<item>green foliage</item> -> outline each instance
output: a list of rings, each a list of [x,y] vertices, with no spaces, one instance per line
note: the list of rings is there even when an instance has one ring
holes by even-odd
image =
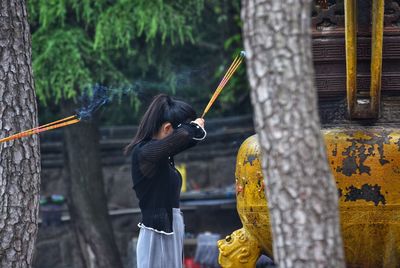
[[[42,115],[41,120],[47,121],[53,119],[51,115],[59,112],[57,105],[62,99],[77,99],[83,90],[96,82],[112,88],[116,94],[112,104],[101,109],[103,124],[124,124],[137,122],[139,109],[144,109],[151,97],[160,92],[172,94],[193,104],[198,113],[202,111],[229,65],[242,48],[240,13],[240,0],[110,0],[31,0],[27,2],[33,39],[33,64],[37,94],[46,109],[41,109]],[[248,112],[250,105],[248,98],[248,87],[245,74],[245,64],[242,65],[229,82],[208,116],[234,114],[240,111]],[[139,88],[134,87],[139,83]]]
[[[37,94],[42,102],[46,103],[48,99],[58,103],[62,98],[69,99],[76,97],[76,89],[83,85],[93,83],[90,70],[86,65],[82,55],[84,51],[90,51],[92,46],[89,40],[85,37],[85,33],[80,29],[72,29],[57,29],[51,32],[38,31],[33,37],[32,43],[36,45],[33,48],[33,67],[35,74],[36,88]]]
[[[95,24],[97,20],[98,15],[107,4],[107,1],[103,0],[99,0],[95,1],[91,0],[57,0],[59,1],[51,0],[31,0],[27,2],[31,25],[45,29],[61,28],[68,24],[74,24],[76,25],[81,24],[80,26],[86,25],[86,26]]]
[[[183,44],[187,41],[194,42],[193,33],[193,27],[196,20],[194,19],[199,17],[202,6],[202,1],[170,1],[156,0],[152,1],[140,0],[130,1],[126,0],[118,1],[103,12],[100,16],[96,27],[95,48],[120,48],[131,49],[132,44],[131,42],[143,37],[146,42],[155,41],[159,36],[163,45],[168,39],[173,46],[177,43]]]
[[[202,1],[194,0],[188,1],[156,0],[152,1],[136,0],[99,1],[89,0],[61,0],[57,1],[39,0],[28,1],[28,7],[32,32],[33,64],[37,93],[42,104],[57,103],[62,99],[73,99],[80,94],[82,89],[93,83],[99,83],[116,86],[126,85],[130,82],[132,73],[140,73],[144,74],[153,66],[161,63],[157,59],[161,58],[159,50],[160,39],[162,45],[167,47],[194,41],[193,35],[194,25],[200,14],[202,7]],[[135,62],[134,66],[127,67],[125,62]],[[131,100],[137,108],[136,100]],[[165,74],[159,70],[158,75]]]

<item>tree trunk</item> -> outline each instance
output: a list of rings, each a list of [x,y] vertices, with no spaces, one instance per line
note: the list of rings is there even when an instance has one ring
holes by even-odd
[[[40,158],[39,141],[37,136],[28,137],[0,144],[0,267],[31,267],[34,249],[38,227],[38,205],[40,185]],[[26,10],[24,1],[4,0],[0,2],[0,134],[2,138],[33,127],[37,126],[37,108],[32,75],[31,56],[31,39]]]
[[[64,133],[65,145],[69,175],[67,179],[68,197],[68,202],[69,210],[79,244],[87,267],[92,267],[91,263],[95,262],[95,267],[102,268],[107,268],[111,267],[116,268],[123,267],[115,240],[111,223],[108,214],[107,199],[105,193],[100,154],[99,135],[99,131],[97,127],[94,123],[80,122],[79,124],[65,128]],[[74,114],[70,104],[63,103],[63,108],[66,115]]]
[[[244,43],[247,54],[247,62],[255,124],[261,146],[263,162],[262,164],[271,219],[274,247],[274,258],[280,267],[344,267],[344,257],[339,222],[337,190],[327,160],[324,143],[321,135],[318,115],[311,45],[311,0],[305,1],[243,0],[242,18],[244,22]]]

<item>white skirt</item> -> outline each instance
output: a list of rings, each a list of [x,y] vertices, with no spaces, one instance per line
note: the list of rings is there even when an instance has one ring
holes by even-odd
[[[183,215],[179,208],[173,208],[173,233],[167,234],[147,227],[143,225],[139,225],[140,229],[137,246],[137,268],[183,268],[183,251],[184,229]]]

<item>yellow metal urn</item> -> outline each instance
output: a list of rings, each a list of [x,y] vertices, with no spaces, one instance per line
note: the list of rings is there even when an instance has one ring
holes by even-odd
[[[342,233],[346,258],[347,267],[400,267],[400,206],[400,130],[392,129],[366,128],[360,129],[330,129],[322,130],[327,148],[329,162],[336,181],[338,190]],[[264,192],[264,186],[260,160],[260,148],[255,135],[248,138],[241,146],[238,153],[236,167],[236,186],[237,208],[243,227],[217,243],[220,251],[219,260],[222,267],[254,267],[257,260],[262,253],[272,257],[272,241],[267,202]]]

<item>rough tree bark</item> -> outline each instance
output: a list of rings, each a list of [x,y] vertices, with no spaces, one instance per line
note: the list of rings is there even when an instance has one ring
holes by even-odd
[[[254,110],[254,120],[261,146],[263,162],[262,166],[265,177],[266,193],[268,199],[274,244],[274,258],[280,267],[344,267],[344,257],[339,223],[337,190],[327,160],[324,143],[320,132],[311,48],[311,0],[294,1],[290,0],[242,0],[242,19],[244,23],[244,43],[247,54],[248,75],[251,88],[251,97]]]
[[[91,267],[91,255],[93,255],[96,268],[121,268],[123,267],[119,252],[115,241],[112,226],[108,214],[107,199],[105,193],[100,155],[99,132],[98,127],[93,123],[82,122],[77,125],[72,126],[64,129],[64,133],[65,145],[69,174],[67,178],[68,200],[69,211],[74,227],[76,235],[86,267]],[[70,103],[64,103],[63,108],[65,115],[70,115],[74,113]]]
[[[0,144],[0,267],[30,267],[33,259],[34,246],[38,228],[38,206],[40,183],[40,159],[39,142],[37,136],[29,137]],[[37,126],[37,108],[32,75],[31,56],[31,39],[29,26],[27,20],[27,14],[24,1],[4,0],[0,2],[0,136],[4,137]]]

